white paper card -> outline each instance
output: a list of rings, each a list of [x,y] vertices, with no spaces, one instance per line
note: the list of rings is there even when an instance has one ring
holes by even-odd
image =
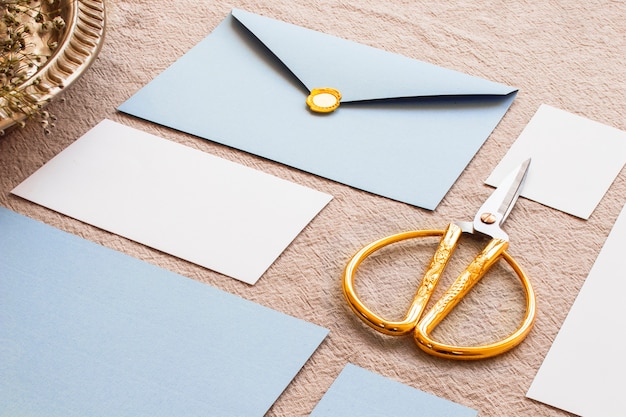
[[[626,246],[626,206],[619,216],[567,317],[526,395],[531,398],[585,417],[621,417],[626,415],[626,397],[624,393],[624,377],[626,373],[626,359],[623,352],[626,341],[626,334],[623,329],[626,312],[624,297],[626,293],[626,258],[623,253]]]
[[[626,132],[546,105],[541,106],[505,156],[485,182],[490,185],[497,186],[505,175],[526,159],[532,158],[526,182],[522,191],[523,196],[545,205],[581,218],[588,219],[626,162]]]
[[[291,242],[330,200],[331,196],[258,171],[108,120],[104,120],[37,171],[12,191],[16,195],[98,227],[253,285]]]

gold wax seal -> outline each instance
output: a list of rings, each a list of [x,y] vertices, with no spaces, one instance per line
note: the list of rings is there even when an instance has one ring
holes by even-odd
[[[322,113],[330,113],[339,107],[341,98],[341,95],[339,91],[332,88],[321,88],[317,89],[313,89],[305,101],[312,111]]]

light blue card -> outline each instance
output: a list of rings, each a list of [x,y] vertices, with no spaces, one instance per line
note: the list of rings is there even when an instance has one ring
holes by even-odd
[[[0,416],[124,417],[164,416],[263,416],[326,336],[327,330],[84,240],[0,207]]]
[[[474,417],[478,415],[477,411],[442,398],[423,392],[349,363],[342,371],[338,377],[310,415],[310,417],[331,417],[344,416],[377,417]]]
[[[373,193],[428,209],[436,207],[510,107],[516,95],[514,88],[276,20],[235,9],[213,32],[166,70],[119,107],[120,111],[266,158]],[[343,98],[340,107],[331,114],[312,113],[304,102],[312,89],[328,87],[339,90]]]

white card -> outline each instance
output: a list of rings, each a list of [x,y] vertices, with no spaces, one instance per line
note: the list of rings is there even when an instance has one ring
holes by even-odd
[[[526,182],[522,191],[523,196],[545,205],[581,218],[588,219],[626,162],[626,132],[546,105],[541,106],[507,153],[486,181],[488,185],[497,186],[506,174],[528,158],[532,159]]]
[[[526,395],[531,398],[585,417],[626,416],[626,397],[624,393],[624,376],[626,372],[626,359],[623,352],[626,341],[626,334],[623,330],[626,311],[624,300],[626,289],[624,248],[626,248],[626,207],[624,207],[605,243],[566,319]]]
[[[14,194],[74,218],[253,285],[302,230],[333,197],[328,195],[258,171],[105,119],[37,171],[13,190]]]

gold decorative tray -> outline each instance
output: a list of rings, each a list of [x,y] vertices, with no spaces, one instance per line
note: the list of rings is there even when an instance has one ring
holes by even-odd
[[[99,53],[104,39],[105,25],[105,11],[104,0],[42,0],[28,2],[27,9],[16,9],[20,2],[13,0],[0,0],[2,33],[4,37],[1,41],[0,81],[4,81],[0,97],[0,132],[17,123],[21,124],[28,118],[40,115],[44,106],[62,91],[76,81],[91,64]],[[7,73],[12,77],[8,86]]]

